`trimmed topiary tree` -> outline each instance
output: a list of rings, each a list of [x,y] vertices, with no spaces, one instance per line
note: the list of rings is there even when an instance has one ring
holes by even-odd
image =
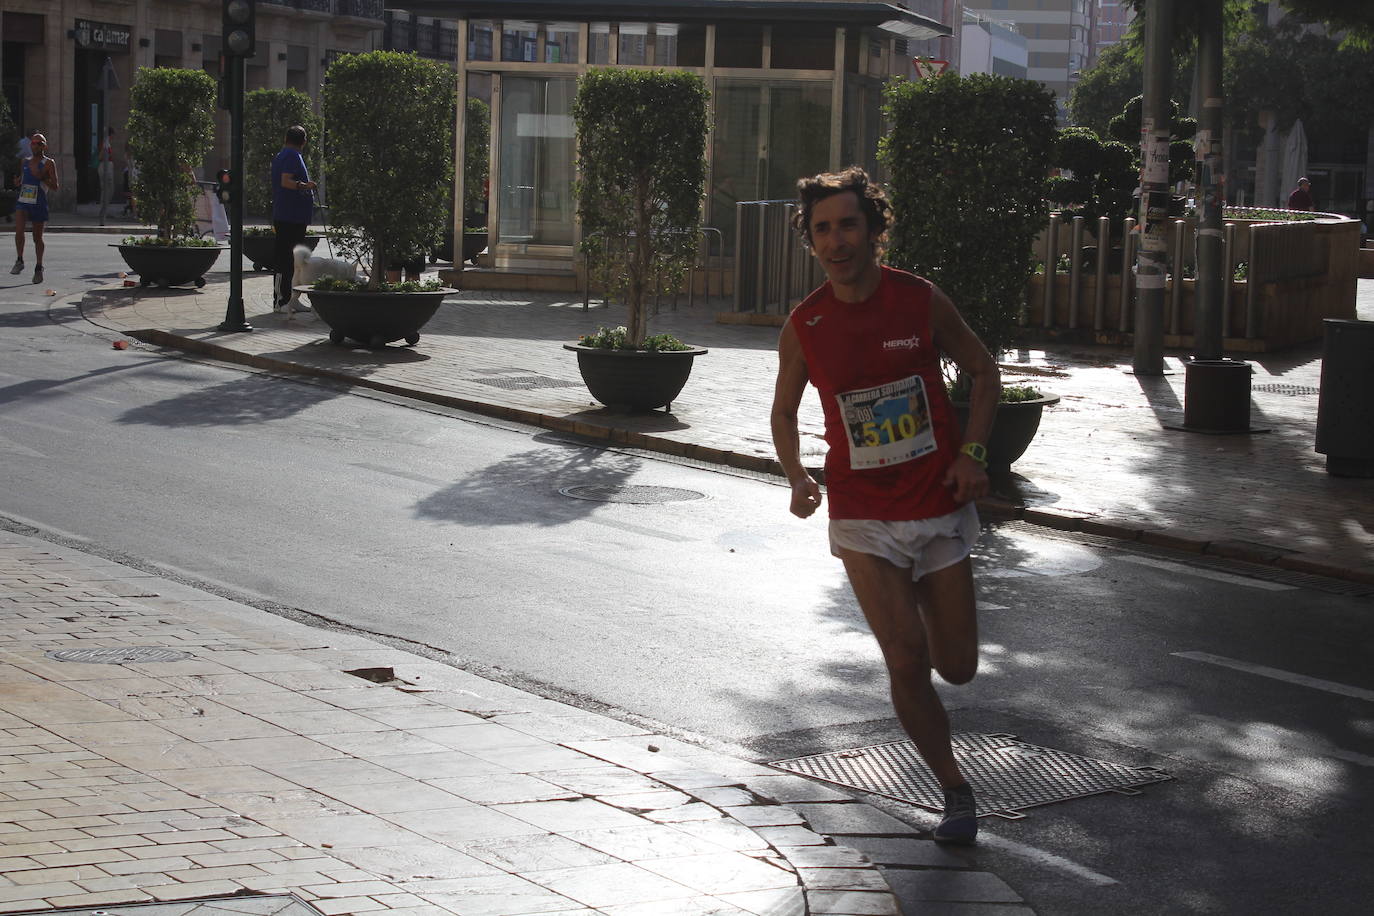
[[[1169,183],[1173,185],[1193,178],[1195,155],[1192,140],[1197,131],[1198,123],[1195,118],[1182,116],[1179,104],[1170,99],[1170,125],[1171,139],[1169,151]],[[1140,169],[1140,144],[1143,104],[1143,96],[1137,95],[1128,102],[1120,114],[1110,120],[1109,129],[1112,138],[1129,146],[1133,150],[1135,168]]]
[[[314,111],[310,97],[292,88],[252,90],[244,95],[244,176],[245,208],[248,215],[269,216],[272,208],[271,165],[274,157],[282,148],[284,135],[288,127],[299,124],[307,131],[308,142],[303,154],[312,177],[319,178],[323,144],[322,120]]]
[[[323,92],[325,122],[330,130],[329,193],[331,229],[337,231],[339,248],[371,265],[368,289],[377,290],[390,264],[409,261],[438,246],[452,220],[454,77],[448,66],[407,53],[376,51],[340,56],[329,68]]]
[[[133,189],[141,222],[158,228],[157,238],[166,241],[196,235],[195,198],[200,192],[190,166],[203,160],[213,147],[215,130],[214,117],[216,82],[202,70],[165,68],[140,68],[130,93],[131,109],[127,128],[130,154],[139,166]]]
[[[1070,127],[1059,131],[1051,161],[1054,167],[1071,171],[1073,177],[1057,176],[1049,179],[1046,190],[1046,199],[1062,208],[1067,219],[1078,215],[1092,220],[1102,215],[1118,219],[1131,215],[1134,201],[1133,192],[1138,186],[1137,156],[1127,144],[1111,140],[1103,141],[1090,129],[1083,127]]]
[[[593,69],[580,78],[573,113],[577,128],[580,177],[575,186],[584,236],[584,251],[608,266],[608,285],[627,302],[627,325],[620,346],[637,349],[644,346],[647,328],[645,302],[658,281],[676,285],[696,252],[706,172],[705,145],[709,93],[700,75],[680,71]]]
[[[932,79],[892,82],[885,89],[884,114],[892,129],[880,142],[879,156],[890,176],[889,189],[896,216],[886,260],[894,266],[924,276],[943,289],[995,358],[1010,348],[1032,268],[1032,243],[1049,218],[1042,195],[1057,133],[1053,94],[1039,82],[982,74],[966,76],[948,73]]]

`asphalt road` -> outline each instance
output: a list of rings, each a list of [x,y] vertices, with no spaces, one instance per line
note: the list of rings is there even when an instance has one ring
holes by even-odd
[[[0,515],[102,554],[156,567],[282,613],[301,613],[395,638],[499,679],[765,761],[897,740],[878,653],[825,543],[823,520],[793,520],[777,483],[602,449],[445,410],[161,355],[145,349],[112,350],[112,337],[56,306],[66,293],[108,282],[120,263],[101,237],[51,236],[48,289],[0,282]],[[1133,766],[1158,766],[1175,778],[1132,798],[1104,795],[1031,810],[1023,821],[989,820],[969,863],[1001,874],[1041,913],[1364,913],[1374,895],[1369,827],[1374,740],[1371,601],[1327,584],[1250,577],[1178,557],[1011,527],[988,531],[979,549],[982,667],[973,685],[945,691],[957,731],[1016,734],[1029,743]],[[701,497],[658,504],[614,504],[571,498],[560,490],[601,485],[674,487]],[[924,827],[933,822],[924,812],[894,805],[889,809]]]

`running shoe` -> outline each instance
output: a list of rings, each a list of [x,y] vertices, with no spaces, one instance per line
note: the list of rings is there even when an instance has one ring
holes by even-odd
[[[22,273],[25,266],[23,258],[18,258],[11,270],[10,273],[16,275]]]
[[[970,844],[975,841],[977,833],[977,810],[973,792],[968,783],[952,789],[945,789],[945,808],[943,818],[933,833],[933,838],[937,843]]]
[[[308,312],[312,310],[310,306],[304,302],[297,300],[288,303],[289,307],[292,312]]]
[[[32,281],[33,284],[40,284],[43,280],[43,269],[42,265],[37,265],[34,270]]]

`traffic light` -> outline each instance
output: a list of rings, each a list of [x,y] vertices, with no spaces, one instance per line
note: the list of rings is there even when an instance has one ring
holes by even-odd
[[[231,169],[223,168],[218,171],[215,188],[215,193],[220,202],[227,207],[232,203],[236,190],[234,185]]]
[[[242,57],[252,57],[255,53],[255,12],[256,0],[223,0],[222,31],[222,49],[226,55]]]

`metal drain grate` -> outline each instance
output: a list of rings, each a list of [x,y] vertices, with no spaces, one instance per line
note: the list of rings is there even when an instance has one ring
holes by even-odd
[[[1312,387],[1278,383],[1269,383],[1267,384],[1253,385],[1251,390],[1257,392],[1271,393],[1292,396],[1315,396],[1320,394],[1320,389]]]
[[[641,485],[580,485],[562,488],[558,492],[563,495],[577,499],[617,503],[654,504],[701,499],[705,498],[705,493],[687,489],[661,486]]]
[[[1133,788],[1173,778],[1155,767],[1131,767],[1027,744],[1010,735],[955,734],[952,739],[955,758],[976,792],[980,816],[993,814],[1009,818],[1020,817],[1022,809],[1108,792],[1136,794]],[[920,757],[912,741],[904,741],[775,762],[775,767],[939,812],[943,810],[943,794],[938,781]]]
[[[522,376],[512,376],[477,378],[470,380],[478,383],[509,390],[528,390],[550,388],[579,387],[583,383],[569,381],[538,375],[526,375]]]
[[[182,660],[192,657],[188,652],[157,647],[104,647],[100,648],[81,648],[50,650],[44,655],[59,661],[98,664],[115,664],[169,662]]]

